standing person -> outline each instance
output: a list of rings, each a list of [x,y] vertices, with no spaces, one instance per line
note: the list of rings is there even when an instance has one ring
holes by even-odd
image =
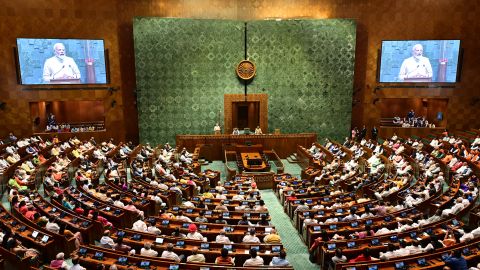
[[[360,141],[366,137],[367,131],[366,127],[364,124],[363,127],[360,133],[360,135],[358,139],[358,141]]]
[[[221,134],[221,128],[219,124],[220,123],[216,123],[216,125],[214,127],[214,134],[217,135]]]
[[[56,79],[81,79],[81,74],[76,63],[73,58],[66,56],[65,45],[62,43],[57,43],[53,45],[54,56],[47,59],[44,64],[43,74],[43,78],[44,82],[49,82]]]
[[[450,269],[455,270],[467,270],[468,268],[467,263],[465,259],[462,255],[462,250],[460,249],[458,249],[454,251],[452,255],[448,256],[445,260],[445,263]]]
[[[412,56],[404,60],[401,66],[399,74],[399,80],[403,81],[406,79],[425,79],[431,80],[433,72],[432,71],[432,67],[430,63],[429,59],[423,56],[423,46],[420,44],[415,44],[412,48]]]
[[[373,141],[377,141],[378,132],[378,128],[377,130],[376,126],[373,126],[371,133],[372,138],[371,136],[371,138]]]

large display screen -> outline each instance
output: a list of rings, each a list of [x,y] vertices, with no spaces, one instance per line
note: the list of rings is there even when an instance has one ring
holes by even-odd
[[[453,83],[457,81],[457,75],[459,62],[460,40],[400,40],[398,41],[382,41],[379,82],[384,83],[417,83],[426,82]]]
[[[105,57],[104,40],[72,39],[45,39],[23,38],[17,38],[18,59],[21,84],[31,85],[44,84],[107,84],[107,73]]]

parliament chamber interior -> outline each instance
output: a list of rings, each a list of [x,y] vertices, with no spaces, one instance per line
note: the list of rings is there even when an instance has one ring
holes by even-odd
[[[179,1],[170,0],[20,1],[0,0],[0,44],[2,59],[0,73],[0,269],[194,269],[334,269],[339,270],[480,269],[480,207],[478,193],[480,170],[480,65],[480,41],[478,37],[480,3],[476,1],[286,0],[213,0]]]

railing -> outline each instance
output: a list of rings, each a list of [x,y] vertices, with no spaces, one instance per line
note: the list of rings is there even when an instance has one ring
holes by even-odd
[[[284,165],[283,163],[275,151],[272,149],[271,151],[267,151],[263,152],[268,156],[268,159],[274,163],[277,169],[277,173],[279,174],[284,172]]]

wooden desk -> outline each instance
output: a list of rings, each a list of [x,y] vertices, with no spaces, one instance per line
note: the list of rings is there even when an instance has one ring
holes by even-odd
[[[308,146],[317,141],[317,133],[301,133],[297,134],[276,134],[254,135],[176,135],[176,145],[180,147],[185,147],[190,151],[194,151],[197,144],[203,144],[201,152],[203,156],[209,160],[224,160],[224,145],[237,144],[241,144],[246,145],[247,142],[253,144],[259,144],[263,145],[264,149],[274,149],[280,158],[285,158],[295,152],[298,145]]]
[[[217,265],[213,263],[177,263],[168,259],[157,257],[149,257],[138,255],[132,256],[116,251],[100,248],[102,247],[88,246],[81,246],[80,248],[85,250],[85,255],[81,255],[79,258],[82,265],[83,265],[88,269],[95,269],[97,265],[102,264],[108,267],[113,264],[117,265],[118,269],[146,269],[140,266],[141,261],[149,262],[151,266],[147,269],[168,270],[170,265],[178,265],[179,269],[198,270],[203,268],[214,269],[232,269],[224,265]],[[291,267],[274,267],[270,266],[244,267],[235,266],[234,269],[258,269],[281,270],[289,270],[294,269]],[[121,257],[126,257],[129,265],[125,266],[119,264],[117,260]],[[103,259],[101,260],[94,258],[96,252],[103,252]]]
[[[261,153],[255,152],[252,152],[248,153],[241,153],[242,162],[245,169],[253,172],[264,171],[267,167],[260,154]]]

